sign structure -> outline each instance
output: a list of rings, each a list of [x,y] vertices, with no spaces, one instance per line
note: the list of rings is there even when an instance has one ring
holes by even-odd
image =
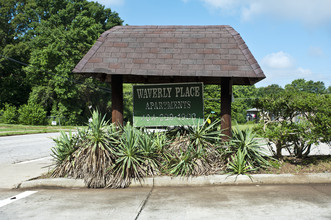
[[[164,84],[142,85],[133,85],[133,109],[134,113],[133,120],[133,125],[136,127],[151,127],[174,126],[182,126],[187,125],[191,126],[200,124],[201,126],[204,117],[203,112],[203,83],[188,83],[180,84],[174,83],[176,84]]]

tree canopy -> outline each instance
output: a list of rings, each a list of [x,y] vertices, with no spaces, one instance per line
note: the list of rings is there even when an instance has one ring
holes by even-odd
[[[92,106],[104,111],[111,106],[105,97],[109,97],[109,85],[98,82],[92,79],[86,79],[71,73],[72,69],[87,52],[101,34],[112,27],[123,23],[118,14],[98,3],[85,0],[32,0],[28,1],[20,0],[0,0],[1,26],[0,34],[1,54],[0,70],[1,74],[0,83],[0,109],[6,103],[10,103],[18,107],[28,102],[42,105],[49,114],[65,118],[68,124],[75,124],[85,121],[89,112],[88,107]],[[13,62],[8,57],[30,65],[27,66]],[[105,92],[104,87],[108,88],[108,95]]]
[[[331,143],[331,94],[325,94],[325,89],[324,84],[320,82],[306,81],[302,79],[295,80],[290,84],[285,86],[285,90],[278,93],[269,94],[256,100],[255,105],[260,111],[262,115],[261,118],[261,135],[268,139],[270,143],[274,143],[276,146],[276,150],[275,154],[279,157],[282,156],[281,152],[283,148],[289,151],[289,153],[300,158],[308,155],[310,152],[312,144],[316,144],[320,142]]]
[[[9,121],[16,117],[17,112],[24,112],[19,109],[28,106],[30,110],[35,107],[42,108],[48,115],[60,118],[62,124],[82,124],[90,114],[90,108],[98,109],[103,113],[110,112],[111,103],[110,96],[111,89],[109,84],[103,83],[92,78],[87,78],[73,74],[72,70],[95,42],[101,33],[117,25],[122,25],[123,21],[116,12],[98,3],[84,0],[0,0],[0,109],[7,109],[6,114],[13,116]],[[323,82],[306,81],[302,79],[297,79],[283,88],[275,84],[259,88],[252,86],[233,86],[232,118],[239,123],[246,123],[246,110],[252,108],[255,99],[270,96],[274,94],[281,94],[285,91],[290,93],[305,92],[312,94],[331,94],[331,87],[326,88]],[[205,116],[215,119],[220,117],[220,85],[206,85],[204,91],[204,104]],[[131,85],[127,84],[124,88],[124,114],[127,121],[132,120],[132,102]],[[14,113],[10,114],[10,109],[15,109]]]

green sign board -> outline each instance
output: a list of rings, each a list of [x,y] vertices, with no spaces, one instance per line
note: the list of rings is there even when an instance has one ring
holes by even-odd
[[[137,127],[150,127],[171,126],[194,125],[202,124],[204,116],[203,113],[203,83],[185,83],[183,84],[164,84],[142,85],[137,85],[133,86],[133,109],[134,113],[133,120],[133,125]]]

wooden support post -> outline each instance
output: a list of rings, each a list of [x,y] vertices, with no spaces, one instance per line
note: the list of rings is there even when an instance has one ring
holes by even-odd
[[[227,135],[222,139],[225,141],[230,140],[228,139],[232,137],[231,128],[231,109],[232,89],[232,79],[230,78],[222,78],[221,85],[221,124],[222,134]]]
[[[111,77],[112,97],[112,122],[117,124],[118,125],[122,126],[123,124],[123,79],[121,75],[112,75]]]

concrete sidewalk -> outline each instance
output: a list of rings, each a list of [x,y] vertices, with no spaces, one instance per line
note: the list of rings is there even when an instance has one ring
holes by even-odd
[[[160,187],[196,186],[240,185],[287,184],[310,184],[331,183],[331,173],[313,173],[311,174],[302,174],[298,175],[290,174],[254,174],[250,176],[244,175],[235,176],[223,175],[217,175],[193,177],[173,177],[165,176],[145,178],[140,182],[138,181],[133,181],[129,187],[149,187],[153,186]],[[7,180],[2,180],[0,183],[0,188],[86,188],[84,181],[80,179],[54,178],[55,179],[42,179],[28,180],[37,177],[48,171],[49,167],[52,163],[49,157],[43,160],[33,161],[22,164],[14,164],[7,170],[1,167],[0,172],[1,176],[7,176]]]
[[[35,160],[27,161],[19,163],[9,164],[1,164],[0,169],[0,188],[10,189],[15,188],[17,188],[22,182],[30,180],[36,178],[49,171],[50,167],[52,164],[52,157],[48,157],[40,158]]]

